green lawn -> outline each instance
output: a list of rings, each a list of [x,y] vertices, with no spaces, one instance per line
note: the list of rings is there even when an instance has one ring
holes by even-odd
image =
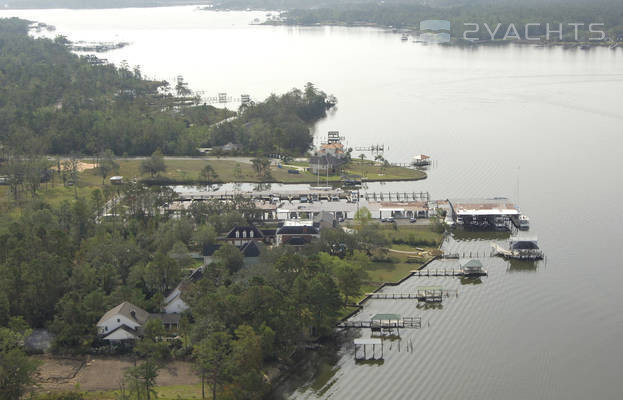
[[[167,168],[166,172],[162,173],[160,177],[181,181],[187,181],[200,180],[200,172],[204,166],[209,165],[216,171],[218,182],[261,182],[267,180],[257,176],[251,164],[229,160],[201,160],[197,159],[177,160],[168,159],[165,161]],[[364,171],[367,181],[382,180],[411,180],[424,179],[427,175],[420,171],[399,167],[389,167],[383,175],[379,175],[379,168],[367,162],[362,163],[358,160],[352,162],[352,166],[345,169],[343,173],[360,175]],[[318,180],[317,176],[307,171],[303,171],[298,174],[289,173],[287,165],[281,168],[271,166],[271,177],[267,181],[287,183],[314,183]],[[127,179],[135,178],[139,179],[149,177],[140,173],[141,160],[117,160],[120,167],[118,174],[123,176]],[[101,184],[101,178],[96,175],[94,170],[88,170],[82,173],[82,181],[94,184]],[[333,175],[328,177],[330,182],[341,182],[341,176]],[[321,182],[326,181],[326,177],[319,176]],[[297,166],[306,167],[305,163],[297,163]],[[238,164],[240,173],[236,175],[235,171]]]
[[[425,179],[427,175],[425,172],[409,168],[392,166],[384,168],[374,162],[366,160],[362,161],[358,159],[356,160],[352,160],[343,171],[346,174],[363,176],[367,181],[388,180],[416,180]]]
[[[390,241],[405,242],[404,244],[400,243],[392,243],[392,248],[399,250],[412,251],[416,251],[415,247],[438,247],[443,237],[442,233],[435,232],[433,229],[434,225],[418,225],[414,224],[402,225],[397,225],[395,230],[393,224],[380,224],[379,228]],[[409,246],[414,250],[410,250],[404,247],[407,242],[412,242],[416,245]],[[403,246],[402,248],[394,247],[396,246]]]
[[[433,225],[398,225],[396,231],[391,224],[379,224],[378,228],[391,242],[389,249],[414,253],[420,253],[420,255],[399,253],[389,251],[381,261],[375,261],[371,262],[366,271],[368,274],[368,281],[362,286],[362,293],[358,300],[363,299],[367,293],[374,291],[381,284],[387,282],[397,282],[409,275],[411,271],[419,269],[434,256],[439,253],[438,246],[441,242],[443,235],[433,231]],[[414,237],[416,241],[424,240],[436,245],[423,245],[395,244],[391,243],[392,239],[403,239],[407,240]],[[410,257],[417,257],[416,262],[408,262]]]

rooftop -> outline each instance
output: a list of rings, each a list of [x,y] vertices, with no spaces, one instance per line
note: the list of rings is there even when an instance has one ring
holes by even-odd
[[[483,266],[480,260],[475,259],[471,259],[462,265],[463,268],[473,269],[477,269],[477,268],[481,269],[484,267]]]
[[[448,200],[457,215],[518,215],[519,211],[516,205],[510,200],[506,198],[495,198],[491,199],[460,199]]]
[[[99,320],[98,325],[104,322],[110,318],[116,315],[122,315],[131,320],[133,320],[142,325],[146,322],[150,314],[146,311],[141,308],[136,306],[131,303],[127,302],[123,302],[110,310]]]
[[[376,314],[370,319],[373,321],[393,321],[400,320],[401,316],[398,314],[388,314],[382,313],[384,314]]]
[[[368,208],[372,211],[416,211],[427,210],[428,206],[426,202],[410,201],[405,202],[368,202]]]

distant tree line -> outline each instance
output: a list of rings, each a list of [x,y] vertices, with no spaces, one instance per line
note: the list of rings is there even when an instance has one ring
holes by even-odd
[[[335,104],[335,99],[307,84],[305,91],[294,90],[282,96],[274,95],[264,102],[245,106],[240,110],[240,118],[220,124],[216,123],[237,114],[231,111],[200,104],[200,100],[185,87],[173,90],[167,82],[144,80],[138,67],[132,69],[125,63],[118,68],[113,65],[92,65],[87,58],[76,56],[69,51],[66,38],[46,39],[34,39],[28,36],[28,21],[13,19],[0,19],[0,146],[17,155],[69,154],[75,152],[87,155],[96,155],[108,150],[117,155],[150,155],[159,148],[163,154],[189,155],[197,153],[197,148],[203,146],[217,146],[232,142],[240,145],[239,152],[248,153],[279,150],[298,154],[307,150],[311,144],[310,125],[326,115],[326,111]]]
[[[88,9],[95,8],[113,8],[136,7],[179,6],[177,5],[209,4],[210,2],[206,0],[5,0],[4,4],[9,8],[43,9],[50,8]]]
[[[568,40],[574,37],[574,28],[566,25],[570,23],[580,23],[585,25],[579,30],[579,38],[586,40],[589,34],[589,23],[604,23],[601,29],[613,37],[618,33],[623,33],[623,2],[619,0],[605,0],[596,2],[582,1],[562,2],[558,1],[542,2],[495,2],[491,1],[455,2],[450,6],[440,6],[432,2],[342,3],[324,7],[291,9],[285,14],[287,24],[300,25],[331,24],[359,25],[366,24],[398,28],[407,28],[418,29],[422,20],[447,20],[451,22],[451,36],[456,39],[462,39],[464,31],[474,29],[464,24],[476,23],[480,25],[479,32],[470,34],[469,38],[477,38],[481,40],[490,40],[492,35],[483,25],[488,25],[493,32],[499,23],[501,25],[493,35],[495,39],[502,39],[512,23],[517,30],[518,36],[522,39],[526,38],[525,24],[540,24],[529,27],[529,37],[545,36],[548,23],[553,30],[558,30],[558,24],[564,24],[563,40]],[[557,41],[559,35],[553,35]]]
[[[498,23],[501,24],[494,36],[497,40],[502,38],[511,24],[515,26],[521,38],[525,40],[525,25],[537,23],[542,27],[530,26],[530,36],[546,35],[546,23],[557,29],[559,24],[578,23],[586,24],[580,34],[586,39],[589,23],[603,23],[605,31],[612,37],[617,33],[623,33],[623,0],[526,0],[518,2],[513,0],[386,0],[382,2],[371,0],[321,0],[312,2],[304,0],[216,0],[215,7],[222,9],[244,9],[248,8],[276,10],[285,10],[286,24],[301,25],[333,24],[344,25],[373,25],[387,27],[417,29],[421,20],[451,20],[453,38],[463,38],[463,31],[474,29],[470,27],[465,28],[465,23],[476,23],[481,25],[480,31],[469,36],[483,40],[491,40],[491,35],[484,27],[485,22],[494,31]],[[568,40],[574,36],[573,27],[567,29],[562,40]]]

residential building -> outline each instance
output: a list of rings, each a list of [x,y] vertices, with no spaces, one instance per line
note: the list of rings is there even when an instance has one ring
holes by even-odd
[[[311,241],[320,237],[320,231],[318,227],[316,227],[312,221],[286,221],[283,226],[277,229],[276,234],[276,245],[284,245],[301,246],[310,243]]]

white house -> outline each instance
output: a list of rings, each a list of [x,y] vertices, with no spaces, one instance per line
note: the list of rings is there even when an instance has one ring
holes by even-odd
[[[165,303],[164,310],[166,314],[180,314],[189,309],[189,306],[182,300],[181,295],[183,290],[184,282],[182,282],[165,298],[164,303]]]
[[[97,324],[97,330],[104,340],[116,341],[137,339],[140,335],[138,330],[146,323],[150,316],[148,312],[128,302],[123,302],[109,311],[101,318]]]

